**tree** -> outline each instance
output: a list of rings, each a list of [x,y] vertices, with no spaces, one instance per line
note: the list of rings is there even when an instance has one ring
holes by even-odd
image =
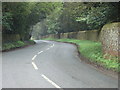
[[[119,7],[118,3],[108,2],[104,3],[106,2],[65,2],[63,3],[54,3],[55,9],[53,10],[51,14],[47,15],[45,19],[41,23],[38,27],[39,27],[36,31],[37,32],[39,31],[41,36],[42,35],[53,34],[58,33],[73,32],[82,30],[86,30],[101,29],[104,24],[112,22],[120,21],[120,18],[118,16],[118,7]],[[35,29],[33,30],[35,31]]]
[[[32,34],[34,38],[38,38],[39,36],[48,35],[46,34],[51,34],[60,33],[59,20],[59,18],[61,14],[62,5],[64,4],[60,3],[56,3],[58,2],[54,3],[53,2],[54,9],[51,14],[47,15],[45,19],[36,24],[33,29],[33,33]]]
[[[39,22],[45,18],[46,18],[47,15],[51,13],[54,8],[54,3],[44,3],[28,2],[5,2],[1,5],[3,5],[2,12],[3,10],[3,34],[10,34],[15,33],[20,35],[21,36],[21,40],[28,40],[30,38],[32,30],[33,25],[34,25],[38,22]]]
[[[3,5],[2,12],[3,10],[3,18],[2,16],[3,24],[3,34],[19,34],[21,38],[21,40],[26,40],[30,39],[32,33],[34,29],[34,25],[35,25],[39,22],[41,22],[38,27],[39,27],[39,30],[34,32],[39,32],[40,35],[44,35],[48,34],[57,33],[71,32],[83,30],[100,29],[104,24],[112,22],[120,21],[120,19],[118,11],[119,10],[118,7],[120,7],[118,3],[108,2],[65,2],[64,3],[58,2],[5,2],[1,5]]]
[[[54,33],[55,34],[56,33],[60,33],[60,28],[59,23],[60,25],[59,18],[62,12],[61,10],[63,6],[62,7],[62,3],[57,3],[55,4],[56,6],[54,10],[51,15],[49,15],[46,19],[46,25],[48,29],[47,31],[49,34]]]
[[[120,21],[119,14],[118,16],[119,12],[118,14],[119,7],[118,9],[119,5],[119,3],[115,2],[117,3],[111,2],[83,2],[65,2],[63,6],[63,11],[60,18],[61,22],[61,29],[65,32],[70,32],[82,30],[100,29],[101,29],[103,25],[107,23]]]
[[[85,22],[87,25],[88,30],[93,29],[101,29],[103,25],[107,23],[120,21],[120,18],[118,18],[118,9],[119,11],[118,6],[119,6],[117,2],[116,3],[110,2],[102,2],[104,3],[98,2],[90,3],[86,2],[88,3],[83,3],[86,7],[85,9],[86,13],[83,12],[82,14],[77,17],[77,21],[81,22]]]

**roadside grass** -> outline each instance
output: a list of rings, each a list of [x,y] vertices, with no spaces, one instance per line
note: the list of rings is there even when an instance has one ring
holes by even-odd
[[[4,43],[2,45],[2,51],[10,50],[13,49],[22,47],[36,43],[32,40],[28,40],[30,41],[18,41],[14,42]]]
[[[92,62],[96,63],[105,68],[108,69],[112,70],[116,72],[120,72],[120,68],[117,67],[120,66],[120,62],[119,64],[118,59],[117,57],[111,57],[110,59],[106,59],[103,57],[105,57],[102,52],[102,47],[100,42],[96,42],[85,40],[70,39],[57,39],[47,38],[43,40],[51,40],[63,42],[68,42],[77,44],[79,46],[79,50],[82,56],[83,56],[90,60],[90,62]]]

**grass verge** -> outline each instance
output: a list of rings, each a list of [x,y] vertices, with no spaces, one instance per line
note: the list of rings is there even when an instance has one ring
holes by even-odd
[[[116,72],[120,72],[120,68],[117,67],[120,66],[120,62],[119,64],[118,59],[117,57],[112,57],[109,59],[105,59],[103,54],[102,51],[102,47],[100,42],[95,42],[86,40],[82,40],[70,39],[57,39],[47,38],[43,40],[51,40],[63,42],[68,42],[77,44],[78,46],[79,51],[82,56],[86,57],[89,61],[97,64],[105,68],[106,69],[111,70]]]
[[[22,47],[34,44],[36,43],[32,40],[28,40],[30,41],[18,41],[14,42],[4,43],[2,45],[2,51],[7,51],[13,49]]]

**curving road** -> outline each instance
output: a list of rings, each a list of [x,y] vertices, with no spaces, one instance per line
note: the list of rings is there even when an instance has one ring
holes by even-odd
[[[87,64],[86,64],[79,59],[77,55],[77,50],[75,46],[70,44],[62,43],[57,42],[40,40],[36,40],[37,44],[25,48],[19,49],[13,51],[5,52],[3,54],[3,59],[2,66],[3,64],[2,79],[2,87],[5,88],[117,88],[118,86],[118,82],[117,78],[114,78],[103,73],[102,73],[91,66]]]

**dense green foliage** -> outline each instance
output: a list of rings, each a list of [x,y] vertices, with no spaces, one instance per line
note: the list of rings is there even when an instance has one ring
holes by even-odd
[[[33,37],[37,39],[39,39],[39,36],[42,36],[47,34],[58,33],[60,30],[60,26],[59,28],[60,23],[59,18],[62,12],[63,4],[61,3],[55,3],[56,7],[55,5],[55,8],[51,14],[49,15],[43,20],[35,25],[34,24],[33,31]]]
[[[102,2],[104,3],[96,2],[77,2],[73,3],[69,2],[71,3],[66,2],[63,6],[63,10],[62,14],[60,18],[61,22],[61,30],[63,30],[63,32],[67,32],[83,30],[100,29],[104,24],[112,22],[119,21],[120,19],[118,16],[119,13],[118,12],[119,9],[118,8],[119,4],[117,3],[112,3],[106,2],[108,3]]]
[[[2,17],[3,23],[3,35],[4,33],[7,34],[20,34],[21,38],[21,40],[28,40],[30,38],[32,30],[33,25],[35,25],[38,21],[39,23],[42,19],[46,18],[47,15],[51,13],[51,12],[54,8],[54,6],[55,8],[54,3],[42,3],[30,2],[32,3],[28,2],[4,2],[3,4],[2,2],[3,9],[2,7],[3,15],[3,19]]]
[[[111,2],[68,2],[25,2],[5,2],[2,4],[3,8],[3,34],[18,34],[21,36],[21,40],[28,40],[31,36],[31,34],[37,38],[40,36],[54,33],[58,33],[71,32],[83,30],[100,29],[101,29],[102,26],[107,23],[120,21],[120,19],[118,11],[119,7],[119,3]]]
[[[2,51],[10,50],[13,49],[26,46],[29,45],[36,43],[35,42],[31,40],[27,41],[28,42],[24,41],[19,41],[7,43],[4,43],[2,46]]]
[[[118,14],[119,8],[119,3],[107,2],[74,2],[66,2],[62,3],[56,3],[58,4],[54,10],[53,10],[52,14],[48,15],[44,20],[45,21],[39,22],[41,23],[35,25],[34,29],[33,36],[37,36],[35,35],[38,34],[38,36],[50,34],[55,33],[53,34],[58,33],[73,32],[75,31],[96,29],[100,30],[102,27],[104,25],[108,23],[120,21],[119,12]]]
[[[107,69],[110,69],[116,71],[120,71],[120,69],[118,69],[118,65],[120,65],[118,61],[118,58],[114,57],[112,57],[109,59],[105,59],[102,53],[102,48],[101,50],[102,47],[100,42],[95,42],[86,40],[82,40],[70,39],[57,39],[47,38],[44,40],[53,40],[63,42],[68,42],[75,43],[79,46],[79,50],[81,54],[82,55],[87,58],[92,62],[94,62],[102,66]]]

